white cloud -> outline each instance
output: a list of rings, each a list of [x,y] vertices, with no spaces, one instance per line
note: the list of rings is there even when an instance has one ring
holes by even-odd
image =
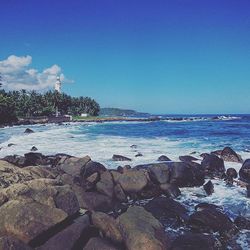
[[[0,72],[2,76],[3,86],[6,90],[18,90],[22,89],[31,90],[35,90],[39,91],[46,90],[53,88],[56,81],[56,76],[60,76],[62,83],[72,83],[73,81],[66,78],[62,72],[61,68],[55,64],[48,68],[47,68],[40,72],[36,69],[30,67],[32,61],[32,57],[28,55],[20,57],[14,55],[10,55],[7,59],[0,61]]]

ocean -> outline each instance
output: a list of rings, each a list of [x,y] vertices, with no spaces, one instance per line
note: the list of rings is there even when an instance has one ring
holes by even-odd
[[[166,120],[162,121],[146,122],[117,122],[95,123],[84,123],[76,122],[59,125],[55,124],[37,125],[6,127],[0,129],[0,157],[15,154],[23,154],[29,152],[32,146],[36,146],[39,152],[45,154],[66,153],[75,156],[83,156],[88,155],[95,161],[101,162],[108,168],[114,168],[128,164],[134,166],[140,164],[156,162],[158,157],[163,154],[167,156],[174,161],[178,161],[178,156],[192,154],[192,156],[199,158],[201,153],[210,152],[215,150],[222,149],[227,146],[232,147],[244,160],[250,157],[250,115],[230,115],[225,116],[211,115],[181,116],[171,116],[165,115]],[[237,186],[229,187],[221,180],[212,180],[215,192],[210,196],[206,196],[202,187],[188,188],[181,188],[182,194],[177,200],[181,202],[188,207],[191,214],[194,210],[194,206],[201,202],[207,202],[222,206],[231,219],[235,219],[239,214],[250,218],[250,199],[246,197],[246,189]],[[131,158],[132,162],[116,162],[112,161],[112,154],[119,154]],[[250,243],[244,238],[246,233],[250,234],[249,230],[240,235],[239,242],[244,250],[250,247]],[[242,164],[236,163],[225,162],[226,168],[233,167],[238,171]],[[24,130],[29,127],[36,133],[28,134],[24,134]],[[138,153],[142,153],[142,157],[134,157]],[[15,145],[7,147],[11,143]],[[136,145],[136,147],[131,147],[131,145]]]

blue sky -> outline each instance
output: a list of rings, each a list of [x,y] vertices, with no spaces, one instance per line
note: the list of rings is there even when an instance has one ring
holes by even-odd
[[[250,0],[125,0],[85,0],[63,1],[2,0],[0,11],[0,61],[5,62],[5,71],[8,64],[7,58],[12,55],[16,56],[12,61],[17,58],[29,55],[32,59],[22,60],[24,67],[18,68],[18,72],[28,68],[35,69],[36,76],[30,84],[48,87],[51,77],[55,72],[63,73],[66,79],[62,89],[67,93],[76,96],[81,95],[94,97],[104,107],[111,107],[132,108],[137,110],[158,113],[250,113]],[[17,72],[5,77],[13,80],[13,86],[19,81],[13,77],[18,76]],[[60,67],[52,70],[51,66],[56,64]],[[46,82],[42,83],[46,73]],[[27,76],[22,79],[29,80]],[[44,74],[44,69],[48,69]]]

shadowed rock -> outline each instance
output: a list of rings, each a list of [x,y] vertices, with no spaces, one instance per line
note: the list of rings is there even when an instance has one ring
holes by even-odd
[[[34,133],[34,131],[32,129],[28,128],[26,128],[24,132],[24,133],[31,134],[29,133]]]
[[[158,159],[158,161],[171,161],[167,156],[163,155],[161,155]]]
[[[233,149],[229,147],[225,147],[222,151],[221,153],[221,157],[224,161],[231,162],[235,162],[242,163],[243,161],[240,155],[237,154]]]
[[[31,248],[18,239],[15,238],[11,236],[2,236],[4,237],[0,237],[0,249],[3,250],[31,250]]]
[[[112,160],[115,161],[131,161],[133,160],[129,158],[121,155],[117,155],[115,153],[112,157]]]
[[[202,159],[201,165],[203,168],[206,174],[207,175],[212,177],[217,176],[217,177],[221,177],[222,174],[225,173],[225,168],[224,164],[223,159],[221,159],[217,156],[213,154],[209,154],[211,155],[206,155],[203,160]]]
[[[244,181],[245,182],[250,183],[250,159],[249,159],[245,160],[245,161],[239,171],[240,180]]]
[[[194,157],[189,155],[184,155],[186,156],[179,156],[180,161],[187,162],[197,161],[198,159]]]
[[[119,248],[118,248],[113,244],[109,241],[105,239],[98,237],[95,237],[91,238],[83,249],[84,250],[100,250],[98,249],[103,250],[119,250]]]
[[[161,184],[160,187],[163,192],[167,197],[172,198],[176,198],[181,195],[181,192],[177,185],[173,184]]]
[[[204,186],[203,184],[203,187],[207,195],[211,195],[214,191],[214,186],[212,182],[211,181],[210,179]]]

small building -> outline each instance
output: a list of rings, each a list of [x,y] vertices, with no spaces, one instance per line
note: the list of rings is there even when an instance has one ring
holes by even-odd
[[[90,115],[86,113],[81,113],[81,115],[79,116],[84,117],[88,117]]]

